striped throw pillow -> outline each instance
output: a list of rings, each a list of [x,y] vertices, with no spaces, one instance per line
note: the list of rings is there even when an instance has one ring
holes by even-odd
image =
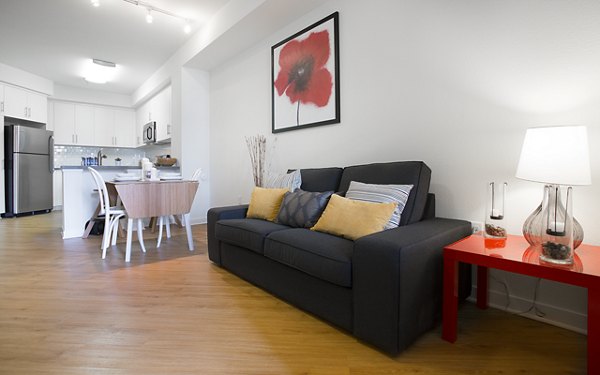
[[[290,173],[280,175],[274,174],[268,174],[265,184],[264,188],[286,188],[292,192],[295,190],[300,188],[302,182],[301,178],[300,169]]]
[[[387,224],[386,223],[385,229],[390,229],[399,226],[402,212],[403,211],[413,185],[389,185],[367,184],[354,181],[351,181],[348,191],[346,193],[345,197],[350,199],[378,203],[397,203],[397,206],[392,216]]]

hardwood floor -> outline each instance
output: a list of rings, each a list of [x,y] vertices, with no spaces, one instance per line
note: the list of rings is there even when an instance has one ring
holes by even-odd
[[[147,254],[141,254],[138,243],[133,246],[131,264],[124,264],[124,243],[110,249],[106,260],[100,259],[100,236],[62,241],[60,234],[61,212],[0,221],[0,374],[350,374],[354,375],[381,374],[584,374],[586,367],[586,336],[493,309],[482,311],[467,303],[459,309],[459,339],[454,345],[441,340],[439,327],[424,336],[399,357],[391,358],[359,342],[351,336],[277,299],[210,263],[207,258],[205,226],[194,226],[196,252],[187,251],[185,233],[180,229],[157,250],[154,241],[147,240]]]

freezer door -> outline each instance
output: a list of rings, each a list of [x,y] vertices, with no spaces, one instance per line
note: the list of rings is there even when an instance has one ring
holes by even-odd
[[[54,150],[50,150],[50,140],[54,132],[41,129],[32,128],[23,126],[14,126],[13,143],[13,152],[23,153],[44,154],[52,154]]]
[[[49,167],[50,164],[49,155],[21,154],[14,154],[14,213],[17,214],[28,212],[52,209],[53,187],[52,174]]]

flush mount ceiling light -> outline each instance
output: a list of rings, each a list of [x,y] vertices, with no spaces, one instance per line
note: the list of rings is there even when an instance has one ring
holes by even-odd
[[[100,84],[104,84],[110,81],[114,78],[116,71],[116,63],[99,59],[93,59],[90,61],[89,59],[86,65],[84,75],[84,79],[88,82]]]
[[[100,5],[100,0],[91,0],[91,4],[95,7],[99,7]]]
[[[184,33],[189,34],[192,30],[192,21],[189,19],[169,11],[152,5],[145,1],[129,0],[122,0],[128,3],[145,8],[147,12],[145,17],[147,24],[153,24],[154,18],[152,12],[160,13],[176,18],[182,21],[183,23],[182,29]],[[91,0],[92,5],[99,6],[99,0]]]

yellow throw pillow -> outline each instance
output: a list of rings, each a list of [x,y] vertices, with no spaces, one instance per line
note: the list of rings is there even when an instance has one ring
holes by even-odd
[[[271,189],[255,187],[252,193],[247,215],[248,218],[255,218],[273,221],[277,216],[285,193],[289,191],[287,188],[277,189]]]
[[[323,232],[347,238],[353,240],[377,232],[382,231],[392,215],[397,205],[396,203],[376,203],[353,200],[333,194],[322,215],[316,224],[310,229],[313,230]]]

